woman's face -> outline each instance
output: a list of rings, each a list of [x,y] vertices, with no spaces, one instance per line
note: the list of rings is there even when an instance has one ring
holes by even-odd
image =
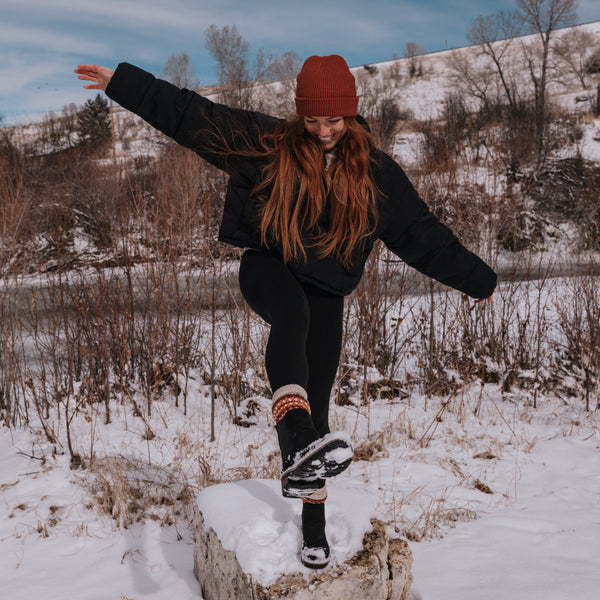
[[[332,150],[346,132],[346,126],[344,117],[337,116],[335,117],[304,117],[304,122],[306,131],[317,139],[324,151]]]

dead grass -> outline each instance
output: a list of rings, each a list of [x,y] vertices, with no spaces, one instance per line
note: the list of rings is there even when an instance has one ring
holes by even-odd
[[[187,479],[176,471],[131,458],[115,456],[95,460],[85,477],[80,477],[79,481],[89,492],[98,511],[108,515],[122,527],[126,528],[135,522],[148,518],[169,525],[177,521],[187,510],[195,495]]]

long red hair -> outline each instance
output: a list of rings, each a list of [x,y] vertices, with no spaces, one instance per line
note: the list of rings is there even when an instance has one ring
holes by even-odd
[[[344,266],[351,265],[353,253],[365,238],[373,232],[377,222],[376,187],[372,177],[371,158],[374,142],[372,135],[353,117],[345,117],[346,132],[336,147],[336,157],[329,170],[325,169],[324,151],[318,142],[305,129],[303,116],[284,123],[265,139],[267,163],[261,181],[253,191],[262,202],[260,217],[262,242],[268,247],[271,242],[281,247],[285,263],[306,256],[305,244],[317,246],[320,258],[332,255]],[[325,228],[319,222],[327,209],[328,224]]]

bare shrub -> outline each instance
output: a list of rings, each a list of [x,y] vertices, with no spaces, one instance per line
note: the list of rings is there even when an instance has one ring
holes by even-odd
[[[595,49],[587,60],[585,65],[585,69],[588,74],[595,74],[600,73],[600,47]]]
[[[485,123],[482,112],[474,111],[469,105],[462,93],[451,93],[444,98],[442,114],[438,120],[429,119],[420,123],[418,127],[423,136],[422,153],[428,170],[455,172],[458,160],[464,164],[469,159],[478,160],[482,138],[481,129]]]
[[[370,71],[366,69],[357,75],[357,87],[360,100],[359,113],[366,119],[379,147],[388,152],[392,151],[399,122],[411,116],[400,109],[397,98],[401,83],[401,79],[396,79],[389,77],[383,78],[379,75],[377,70]]]
[[[569,221],[580,216],[578,212],[578,207],[583,192],[589,184],[588,177],[592,170],[592,165],[588,164],[580,157],[560,159],[549,162],[546,168],[538,173],[531,174],[529,181],[524,185],[535,203],[535,207],[541,214]]]
[[[422,56],[426,54],[426,49],[421,45],[414,42],[407,42],[403,51],[403,56],[408,59],[408,74],[410,78],[417,76],[422,76],[423,72],[422,63]]]
[[[412,276],[409,268],[391,255],[381,244],[377,244],[370,257],[361,282],[346,304],[345,318],[345,335],[338,377],[336,404],[351,404],[358,399],[364,406],[372,399],[385,397],[390,399],[406,396],[406,389],[411,383],[399,378],[398,371],[402,366],[406,352],[418,332],[410,324],[410,318],[416,302],[414,295],[419,285],[419,280]],[[374,368],[378,375],[375,382],[370,374]]]
[[[353,461],[374,461],[380,458],[385,458],[389,457],[389,452],[387,448],[387,439],[389,436],[389,431],[383,430],[374,433],[358,444],[354,447]]]
[[[511,209],[501,221],[497,235],[497,239],[501,247],[512,252],[521,252],[527,250],[535,250],[542,246],[545,238],[544,236],[545,224],[533,211],[527,210],[516,211]]]
[[[537,222],[536,238],[539,243],[544,236],[544,230],[553,224],[569,223],[573,225],[578,234],[577,242],[580,249],[591,250],[599,248],[599,224],[600,220],[595,191],[600,181],[600,169],[593,163],[577,156],[573,158],[551,160],[542,170],[527,173],[523,180],[522,186],[531,202],[530,222]],[[522,227],[522,232],[527,232],[528,227]]]
[[[26,159],[23,153],[15,147],[8,136],[0,139],[0,274],[5,276],[19,271],[26,268],[28,260],[23,249],[31,240],[33,236],[32,206],[33,202],[32,195],[27,185],[27,174]]]
[[[483,108],[483,121],[487,128],[485,134],[486,144],[493,154],[495,159],[505,172],[510,183],[515,183],[518,179],[521,169],[536,159],[536,149],[531,142],[535,134],[534,118],[535,114],[534,108],[530,103],[518,102],[512,107],[498,103]]]
[[[591,275],[570,279],[567,286],[567,297],[560,299],[556,306],[559,317],[559,328],[563,335],[564,342],[558,344],[562,364],[565,371],[572,374],[577,380],[584,397],[586,410],[598,408],[591,405],[592,394],[597,388],[599,380],[597,367],[600,362],[600,293],[598,286],[597,277]]]

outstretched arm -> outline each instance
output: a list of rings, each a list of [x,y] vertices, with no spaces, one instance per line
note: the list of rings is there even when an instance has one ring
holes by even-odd
[[[258,158],[253,155],[246,156],[247,151],[251,153],[254,148],[260,148],[264,135],[273,131],[280,120],[258,112],[231,108],[213,101],[191,90],[177,87],[165,80],[158,79],[148,72],[128,63],[120,63],[114,71],[97,65],[79,65],[75,71],[81,79],[94,82],[83,87],[103,91],[120,106],[136,114],[152,126],[185,147],[190,148],[216,167],[243,180],[244,185],[253,186],[257,171]]]
[[[378,187],[386,199],[382,204],[379,216],[381,238],[388,248],[408,264],[426,275],[460,291],[481,303],[490,302],[497,284],[497,276],[493,269],[480,258],[462,245],[452,231],[432,214],[427,205],[419,196],[406,175],[398,164],[389,157],[382,154],[378,169],[376,170]]]
[[[105,91],[113,75],[114,71],[108,68],[96,65],[78,65],[74,72],[79,75],[77,79],[95,82],[94,84],[83,85],[85,89],[97,89],[103,91]]]

